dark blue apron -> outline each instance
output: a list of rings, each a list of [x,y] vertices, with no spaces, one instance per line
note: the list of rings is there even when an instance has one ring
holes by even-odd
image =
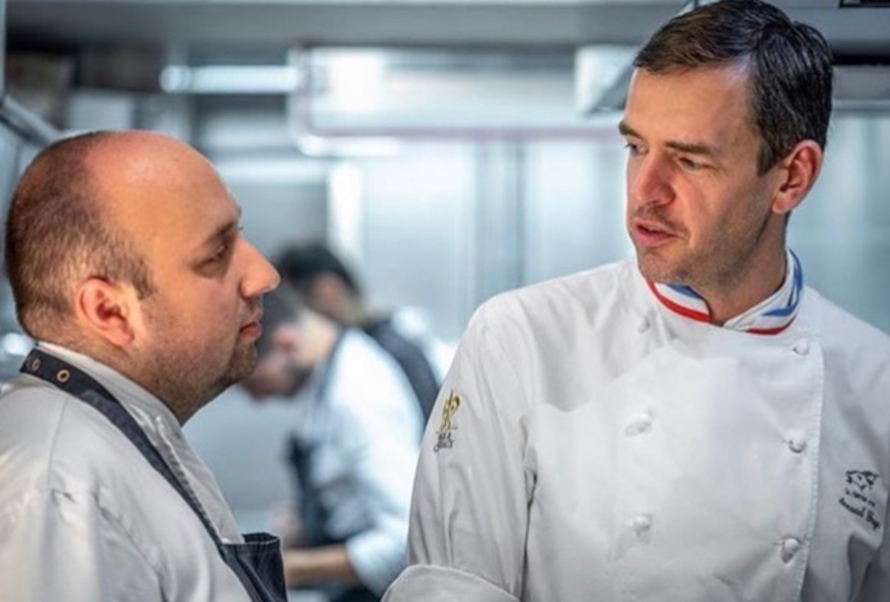
[[[320,503],[321,497],[319,488],[315,486],[312,478],[313,456],[316,451],[314,446],[301,443],[296,437],[290,437],[287,458],[300,491],[300,504],[299,513],[301,524],[301,547],[310,548],[345,543],[345,539],[331,538],[325,531],[328,513],[326,508]],[[323,584],[317,584],[327,594],[331,602],[377,602],[381,599],[362,585],[347,587],[332,585],[328,587]],[[343,336],[342,332],[333,347],[315,395],[318,404],[324,403],[332,370],[337,359]]]
[[[253,533],[245,535],[243,544],[223,543],[200,505],[189,490],[181,483],[134,419],[113,395],[91,377],[65,362],[38,349],[33,349],[21,367],[21,372],[40,378],[93,407],[102,414],[124,434],[142,454],[155,470],[161,474],[189,505],[201,521],[216,545],[221,557],[242,583],[252,602],[287,602],[279,538],[267,533]]]

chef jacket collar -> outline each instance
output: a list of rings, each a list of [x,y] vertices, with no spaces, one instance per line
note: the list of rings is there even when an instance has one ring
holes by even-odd
[[[787,248],[787,268],[785,280],[777,292],[753,307],[727,321],[722,327],[755,334],[770,335],[781,333],[792,323],[797,315],[803,291],[803,274],[798,258],[791,250]],[[650,289],[658,300],[666,307],[676,313],[696,321],[711,323],[710,311],[704,299],[690,287],[646,281]]]
[[[175,436],[181,436],[182,432],[181,426],[175,415],[166,404],[150,392],[110,367],[85,355],[55,344],[39,341],[37,347],[68,362],[86,372],[106,388],[133,416],[143,429],[148,430],[150,436],[161,426]]]

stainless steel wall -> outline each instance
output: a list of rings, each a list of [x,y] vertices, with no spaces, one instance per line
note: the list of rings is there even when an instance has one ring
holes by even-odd
[[[270,255],[289,239],[325,237],[343,251],[362,277],[373,302],[381,307],[412,307],[433,336],[453,345],[473,310],[488,297],[503,290],[601,264],[632,253],[623,228],[624,187],[623,180],[624,149],[617,135],[586,141],[422,141],[402,143],[400,153],[390,156],[316,159],[298,155],[283,137],[251,149],[230,144],[232,132],[272,132],[279,121],[224,106],[204,111],[207,121],[191,124],[198,144],[214,160],[243,205],[246,235]],[[802,208],[791,217],[790,242],[802,259],[807,281],[829,298],[884,330],[890,330],[890,171],[884,166],[890,153],[890,114],[837,115],[832,125],[826,162],[820,181]],[[255,409],[236,388],[200,412],[186,427],[196,447],[212,467],[235,509],[262,512],[274,501],[287,498],[291,483],[282,465],[281,444],[292,414],[284,403]],[[20,170],[19,158],[28,151],[7,131],[0,137],[7,190],[11,172]],[[9,322],[12,314],[8,296],[3,295],[0,313]]]

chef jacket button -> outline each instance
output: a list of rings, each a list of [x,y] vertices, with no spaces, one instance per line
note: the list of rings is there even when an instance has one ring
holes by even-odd
[[[787,562],[791,561],[800,549],[802,543],[797,538],[791,537],[787,537],[781,542],[780,553],[783,562]]]
[[[801,356],[805,356],[808,354],[810,345],[806,339],[801,339],[795,343],[792,349],[797,354]]]
[[[637,326],[637,331],[642,334],[646,332],[650,327],[650,321],[647,317],[643,317],[639,322]]]
[[[805,437],[799,433],[790,433],[786,439],[786,443],[789,450],[797,454],[802,453],[806,449],[807,445]]]
[[[625,430],[625,436],[630,437],[647,433],[651,430],[654,421],[654,417],[650,410],[637,415],[628,425]]]
[[[652,519],[650,514],[642,514],[633,518],[631,522],[631,527],[637,535],[641,535],[646,532],[649,531],[652,525]]]

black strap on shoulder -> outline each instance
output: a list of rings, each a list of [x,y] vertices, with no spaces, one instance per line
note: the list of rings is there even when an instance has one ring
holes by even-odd
[[[20,369],[21,372],[42,379],[91,406],[98,411],[121,431],[147,460],[168,482],[180,495],[197,515],[219,549],[222,543],[215,529],[191,491],[184,486],[132,416],[108,390],[90,376],[66,362],[39,349],[35,348],[30,352]]]

